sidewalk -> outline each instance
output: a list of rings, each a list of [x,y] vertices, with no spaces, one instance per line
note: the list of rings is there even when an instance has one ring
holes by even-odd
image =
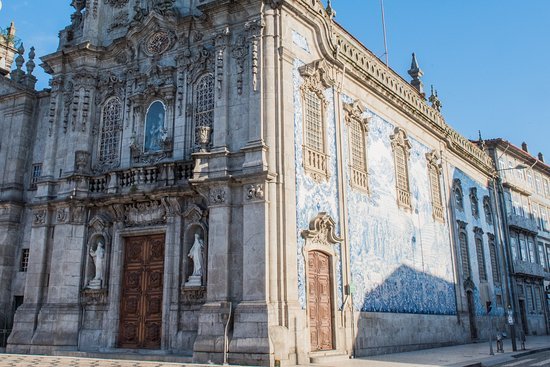
[[[391,354],[332,362],[325,364],[317,364],[317,366],[332,367],[405,367],[428,366],[434,367],[441,366],[457,367],[476,366],[491,366],[509,361],[514,360],[513,356],[519,356],[533,352],[545,350],[550,350],[550,336],[528,336],[526,342],[526,350],[522,351],[512,352],[511,340],[507,338],[504,342],[504,349],[505,353],[496,353],[496,346],[493,340],[494,357],[489,354],[489,342],[485,342],[447,347],[422,350],[411,352]],[[517,346],[519,350],[521,346],[518,340]]]

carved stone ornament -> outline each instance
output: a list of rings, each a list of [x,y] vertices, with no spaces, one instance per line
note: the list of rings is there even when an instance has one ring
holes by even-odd
[[[185,304],[200,304],[205,303],[206,299],[206,287],[182,287],[181,291],[181,302]]]
[[[325,212],[321,212],[309,223],[309,229],[301,231],[301,236],[306,240],[308,245],[325,246],[333,245],[344,241],[335,232],[335,221]]]
[[[167,32],[163,31],[159,31],[150,36],[146,41],[145,50],[146,53],[151,56],[158,55],[162,54],[170,48],[172,42],[171,37]]]
[[[438,152],[434,150],[433,151],[426,153],[426,159],[429,166],[435,168],[439,174],[441,170],[441,167],[440,160]]]
[[[46,223],[46,219],[47,213],[46,209],[38,209],[33,212],[33,225],[37,226],[42,225],[43,225]]]
[[[394,150],[396,146],[400,146],[404,148],[405,148],[406,155],[407,154],[409,154],[409,150],[413,147],[409,140],[407,136],[405,131],[399,127],[395,127],[394,134],[390,136],[391,144]]]
[[[364,118],[363,115],[364,109],[360,103],[358,99],[349,104],[345,103],[343,106],[346,113],[345,118],[346,123],[349,124],[352,120],[359,121],[364,131],[367,132],[368,130],[368,125],[371,119],[370,117]]]
[[[221,187],[219,187],[211,189],[209,196],[210,202],[213,204],[220,204],[225,203],[226,199],[226,192],[225,188]]]
[[[196,126],[198,142],[199,143],[201,152],[206,152],[210,143],[211,137],[212,128],[209,126]]]
[[[151,225],[164,223],[166,219],[166,211],[164,206],[159,200],[152,200],[154,201],[142,202],[133,204],[125,205],[125,221],[126,225],[131,226]]]
[[[308,88],[314,90],[321,90],[332,87],[335,83],[335,81],[332,75],[333,70],[331,66],[323,59],[321,59],[308,64],[304,65],[299,68],[300,75],[304,78],[304,82],[303,87]]]
[[[125,6],[128,2],[130,0],[104,0],[105,5],[109,5],[115,8],[121,8]]]
[[[107,289],[84,289],[81,293],[81,303],[84,305],[95,305],[106,304],[108,299],[108,294]]]
[[[192,223],[199,223],[203,217],[204,215],[203,209],[202,211],[201,208],[194,204],[190,205],[183,214],[183,217],[187,220]]]
[[[70,208],[70,217],[69,219],[72,224],[83,224],[85,220],[86,207],[82,206],[74,206]]]
[[[56,212],[56,221],[59,225],[68,221],[68,212],[67,208],[65,208],[61,207],[63,208],[58,208]]]
[[[264,185],[262,184],[252,184],[246,186],[246,196],[247,200],[263,200],[265,196],[264,191]]]

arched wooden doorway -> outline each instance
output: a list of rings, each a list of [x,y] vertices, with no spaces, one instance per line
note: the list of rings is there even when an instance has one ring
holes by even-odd
[[[310,333],[311,347],[312,351],[330,350],[334,349],[333,314],[333,308],[331,270],[331,263],[330,256],[320,251],[310,251],[308,254],[308,302]]]

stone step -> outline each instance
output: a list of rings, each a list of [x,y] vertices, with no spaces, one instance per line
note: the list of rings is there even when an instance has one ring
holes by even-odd
[[[124,360],[149,361],[171,363],[192,363],[192,355],[184,355],[168,354],[166,351],[150,350],[114,349],[113,350],[103,351],[55,351],[51,355],[58,356],[101,359]]]
[[[310,363],[315,364],[333,363],[338,362],[343,362],[349,359],[349,355],[342,351],[332,350],[330,351],[316,352],[310,353]]]

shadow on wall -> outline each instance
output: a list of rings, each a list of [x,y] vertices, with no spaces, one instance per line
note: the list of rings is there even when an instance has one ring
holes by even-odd
[[[452,283],[440,278],[412,268],[406,265],[401,265],[381,284],[369,292],[365,294],[361,308],[362,312],[381,312],[444,315],[456,315],[457,309],[454,293],[456,286]]]

